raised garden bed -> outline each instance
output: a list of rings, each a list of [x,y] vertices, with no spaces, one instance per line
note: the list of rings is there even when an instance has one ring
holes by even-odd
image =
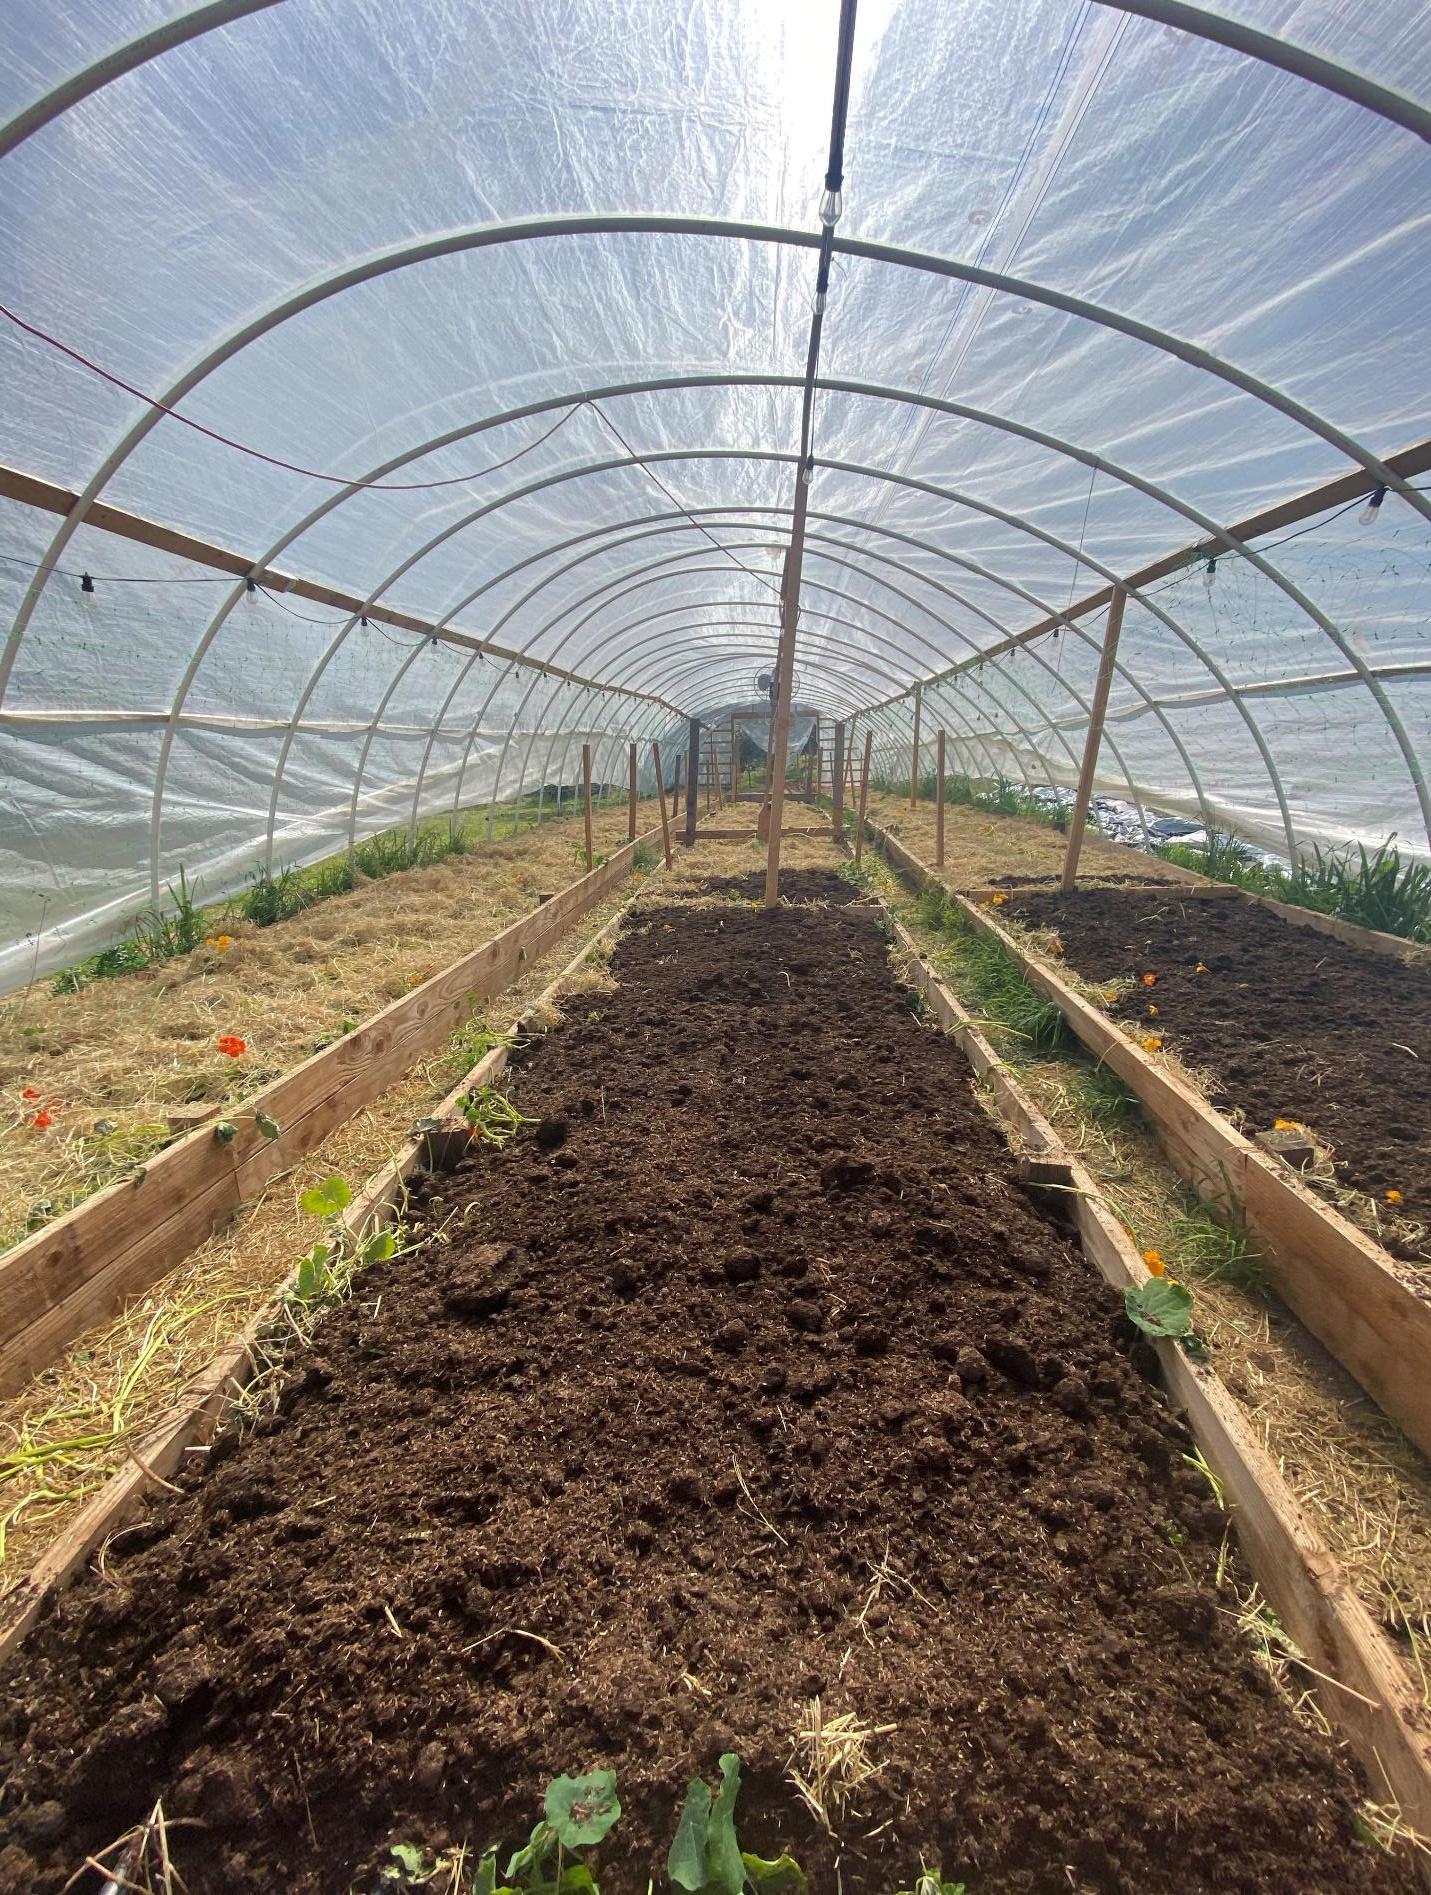
[[[1424,1226],[1431,1218],[1431,973],[1296,925],[1240,899],[1188,899],[1166,891],[1086,888],[1071,895],[1016,893],[1004,916],[1027,927],[1054,931],[1068,966],[1093,983],[1128,983],[1106,1006],[1112,1018],[1163,1039],[1166,1048],[1205,1079],[1207,1097],[1251,1134],[1273,1130],[1279,1118],[1305,1124],[1329,1150],[1334,1181],[1377,1200],[1383,1219],[1382,1242],[1408,1260],[1431,1263]]]
[[[292,1363],[269,1418],[244,1438],[228,1430],[34,1631],[3,1679],[0,1762],[7,1784],[0,1889],[53,1889],[162,1800],[177,1866],[191,1891],[369,1888],[392,1847],[522,1840],[551,1777],[604,1764],[618,1770],[625,1815],[598,1857],[607,1895],[659,1888],[686,1776],[736,1749],[746,1764],[741,1840],[770,1857],[789,1844],[819,1889],[886,1895],[934,1860],[976,1889],[1414,1889],[1415,1870],[1357,1840],[1350,1770],[1275,1692],[1236,1626],[1239,1565],[1187,1435],[1124,1353],[1116,1297],[1034,1204],[951,1048],[913,1019],[872,911],[828,874],[796,884],[816,905],[762,913],[726,900],[647,912],[616,953],[617,989],[520,1057],[516,1098],[540,1123],[419,1193],[433,1236],[416,1254],[373,1267]],[[814,1699],[865,1727],[875,1773],[827,1835],[787,1782]]]

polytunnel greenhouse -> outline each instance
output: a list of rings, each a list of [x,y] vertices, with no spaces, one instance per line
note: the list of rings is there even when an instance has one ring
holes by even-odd
[[[1431,7],[1409,0],[402,0],[11,0],[0,23],[0,361],[0,1893],[966,1895],[1402,1894],[1431,1887],[1431,430],[1426,409]]]

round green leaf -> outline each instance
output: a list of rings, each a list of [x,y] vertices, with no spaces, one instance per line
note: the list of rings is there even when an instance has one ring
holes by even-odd
[[[1183,1284],[1172,1279],[1153,1277],[1139,1287],[1128,1286],[1124,1292],[1125,1308],[1130,1319],[1147,1334],[1156,1337],[1184,1337],[1190,1330],[1193,1305],[1192,1295]]]
[[[352,1192],[345,1180],[338,1176],[330,1176],[301,1195],[299,1202],[303,1211],[316,1216],[336,1216],[352,1203]]]
[[[613,1771],[601,1770],[576,1779],[563,1775],[553,1780],[547,1789],[544,1805],[546,1819],[565,1848],[585,1847],[600,1842],[618,1819],[621,1808],[616,1792],[616,1777]]]

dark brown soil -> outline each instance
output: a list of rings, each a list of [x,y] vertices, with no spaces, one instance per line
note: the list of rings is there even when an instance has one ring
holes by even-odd
[[[1404,1217],[1431,1220],[1431,980],[1425,971],[1296,925],[1241,899],[1181,898],[1162,889],[1131,891],[1091,888],[1074,894],[1016,897],[1006,912],[1022,924],[1056,929],[1068,964],[1093,983],[1131,975],[1140,981],[1133,995],[1108,1007],[1115,1018],[1143,1020],[1186,1065],[1215,1076],[1208,1095],[1221,1110],[1234,1112],[1249,1133],[1271,1129],[1278,1117],[1304,1123],[1331,1147],[1337,1180],[1378,1199],[1387,1211],[1387,1191],[1400,1191]],[[1140,983],[1149,971],[1157,976],[1151,989]]]
[[[521,1060],[515,1096],[541,1123],[428,1190],[432,1239],[412,1255],[373,1269],[293,1361],[276,1416],[243,1441],[230,1434],[40,1624],[0,1684],[1,1889],[51,1890],[162,1798],[191,1895],[370,1890],[389,1844],[521,1839],[553,1774],[615,1767],[626,1811],[598,1863],[606,1895],[658,1889],[685,1778],[735,1748],[745,1762],[742,1841],[770,1856],[788,1843],[822,1895],[891,1895],[926,1860],[986,1891],[1406,1892],[1413,1874],[1356,1841],[1351,1771],[1276,1695],[1214,1587],[1225,1521],[1183,1456],[1190,1442],[1122,1350],[1117,1300],[1017,1187],[1015,1166],[947,1040],[918,1024],[891,972],[874,915],[833,876],[789,878],[820,904],[765,913],[736,903],[655,910],[621,940],[615,994],[593,994]],[[840,1823],[842,1845],[821,1834],[786,1781],[794,1736],[817,1692],[827,1711],[894,1728],[871,1745],[884,1767]]]

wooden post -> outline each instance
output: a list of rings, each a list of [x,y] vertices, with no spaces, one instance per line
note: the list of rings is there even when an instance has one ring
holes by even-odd
[[[914,692],[914,714],[909,805],[912,810],[917,807],[921,730],[922,694],[920,687],[916,686]]]
[[[737,802],[739,787],[739,734],[735,714],[732,713],[730,724],[731,755],[730,760],[730,799],[733,805]]]
[[[817,715],[814,725],[813,780],[813,792],[817,800],[821,794],[823,786],[823,763],[821,749],[821,734],[820,721]]]
[[[837,842],[843,837],[844,785],[845,771],[845,724],[841,721],[835,724],[831,787],[833,816],[832,821],[832,833]]]
[[[1070,893],[1074,887],[1101,741],[1127,594],[1122,586],[1115,586],[1109,608],[1105,635],[1090,713],[1090,721],[1079,778],[1061,882],[1062,893]]]
[[[689,719],[687,764],[685,773],[686,791],[684,843],[687,847],[694,846],[699,810],[700,778],[701,727],[698,719]]]
[[[684,757],[678,753],[675,764],[671,797],[671,816],[673,821],[679,816],[680,804],[680,795],[684,762]]]
[[[934,866],[941,869],[944,865],[945,837],[945,797],[946,733],[941,727],[937,732],[936,745],[936,821]]]
[[[628,831],[628,841],[635,842],[637,834],[638,769],[638,751],[636,743],[632,742],[629,747]]]
[[[589,873],[594,866],[592,799],[592,760],[590,743],[584,743],[582,747],[582,759],[586,868]]]
[[[872,727],[866,731],[858,804],[854,860],[857,866],[861,861],[864,837],[867,802],[870,776],[873,733]]]
[[[657,788],[665,863],[668,871],[672,868],[672,853],[666,794],[664,784],[662,763],[659,742],[653,742],[652,749]]]

